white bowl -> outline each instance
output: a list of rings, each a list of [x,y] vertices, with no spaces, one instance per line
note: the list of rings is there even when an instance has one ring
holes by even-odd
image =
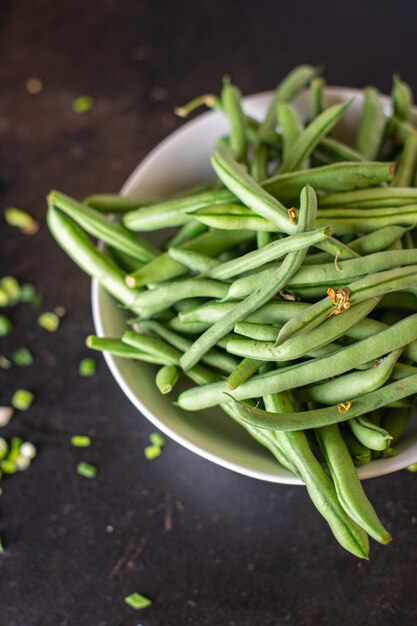
[[[301,484],[300,480],[281,467],[268,451],[252,439],[248,434],[221,411],[212,409],[196,413],[185,412],[171,404],[171,398],[160,394],[153,381],[157,367],[114,357],[105,353],[105,358],[112,373],[121,388],[138,410],[160,430],[182,445],[205,458],[242,474],[273,482],[289,484]],[[227,133],[228,125],[223,115],[217,112],[207,112],[182,126],[163,141],[138,165],[122,188],[121,194],[128,196],[164,196],[214,177],[209,159],[218,138]],[[124,332],[126,315],[113,298],[98,285],[97,281],[92,282],[92,302],[94,322],[97,334],[101,336],[119,336]],[[399,453],[396,457],[374,461],[358,469],[362,479],[381,475],[399,470],[417,461],[417,425],[413,424],[408,435],[398,446]],[[341,88],[327,88],[325,95],[328,104],[355,98],[338,129],[339,136],[347,138],[358,124],[363,96],[357,90]],[[265,113],[272,96],[272,91],[247,97],[244,101],[245,110],[254,117],[261,118]],[[301,115],[306,116],[308,112],[308,95],[305,91],[296,99],[295,104]],[[384,96],[382,100],[388,114],[391,102]]]

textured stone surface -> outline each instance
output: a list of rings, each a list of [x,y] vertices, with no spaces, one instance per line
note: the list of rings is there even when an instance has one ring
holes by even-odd
[[[329,83],[359,86],[371,82],[386,91],[396,69],[417,88],[415,68],[415,5],[411,2],[271,2],[209,3],[185,2],[93,0],[1,0],[0,9],[0,170],[4,186],[3,202],[31,210],[43,223],[37,237],[23,237],[1,222],[0,268],[24,281],[34,282],[44,295],[44,311],[62,304],[68,311],[57,334],[50,335],[36,326],[37,312],[26,305],[10,312],[16,328],[8,340],[1,339],[1,354],[19,345],[30,347],[37,357],[32,368],[1,371],[0,398],[3,403],[17,385],[34,389],[37,399],[30,411],[16,416],[5,432],[25,436],[39,445],[39,456],[30,471],[4,481],[4,494],[0,499],[0,529],[8,550],[0,556],[1,626],[293,626],[407,625],[416,624],[417,476],[403,472],[365,483],[368,493],[395,540],[388,548],[373,545],[371,562],[359,562],[340,550],[303,489],[262,483],[214,466],[170,441],[159,459],[149,464],[142,455],[152,428],[125,399],[102,361],[94,379],[80,379],[77,373],[78,360],[87,354],[83,338],[92,331],[89,282],[56,247],[44,225],[46,194],[51,186],[81,197],[94,191],[116,191],[134,167],[156,143],[181,124],[172,113],[173,107],[204,91],[218,89],[222,74],[230,73],[246,94],[270,88],[283,73],[299,62],[325,62]],[[139,614],[123,604],[123,597],[136,590],[154,599],[153,606]],[[94,96],[95,108],[81,116],[71,112],[71,100],[82,93]],[[75,465],[84,458],[101,468],[95,482],[76,475]],[[75,450],[68,445],[73,433],[89,433],[95,442],[89,450]],[[30,77],[39,77],[44,87],[38,95],[28,95],[25,85]]]

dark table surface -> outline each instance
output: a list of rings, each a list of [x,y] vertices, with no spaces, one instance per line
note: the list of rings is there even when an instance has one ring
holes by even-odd
[[[37,328],[37,311],[25,304],[10,312],[15,328],[10,338],[1,340],[1,353],[8,354],[17,346],[30,346],[36,357],[34,366],[1,371],[0,403],[7,403],[14,387],[33,388],[37,400],[27,413],[19,413],[1,435],[20,435],[35,442],[40,452],[30,471],[3,480],[4,492],[0,499],[0,531],[7,549],[0,557],[1,626],[217,626],[409,625],[417,623],[416,561],[417,553],[417,477],[405,471],[366,482],[367,491],[395,540],[388,548],[373,544],[371,561],[362,563],[340,550],[303,488],[264,483],[222,469],[169,441],[161,457],[150,464],[142,452],[154,427],[139,415],[114,382],[103,360],[93,379],[80,379],[77,372],[78,360],[87,354],[83,341],[92,330],[89,281],[59,250],[45,228],[45,195],[51,186],[81,197],[96,191],[117,192],[126,177],[151,148],[181,123],[172,113],[173,107],[204,91],[218,90],[222,75],[229,72],[245,93],[268,89],[297,62],[325,63],[328,83],[357,86],[372,83],[387,92],[395,69],[417,89],[415,7],[414,2],[270,2],[191,2],[92,0],[2,0],[0,4],[0,168],[4,189],[2,203],[28,209],[43,222],[38,236],[26,237],[1,222],[0,273],[16,275],[21,281],[34,282],[44,296],[42,311],[62,304],[68,312],[55,336]],[[137,590],[153,598],[153,606],[137,614],[123,603],[123,596]],[[100,467],[97,479],[91,482],[75,474],[75,465],[83,457]],[[93,95],[95,107],[83,116],[72,113],[70,102],[79,94]],[[75,433],[90,433],[94,441],[88,452],[70,448],[69,437]],[[44,89],[37,95],[28,94],[25,84],[30,77],[40,77]]]

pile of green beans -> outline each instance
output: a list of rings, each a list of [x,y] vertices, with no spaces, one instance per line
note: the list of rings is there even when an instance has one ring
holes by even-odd
[[[369,558],[369,536],[384,545],[391,540],[359,481],[356,466],[397,454],[396,446],[403,438],[417,394],[417,133],[412,124],[413,93],[397,75],[392,82],[392,112],[387,117],[375,87],[364,88],[361,118],[349,144],[340,140],[336,125],[342,124],[352,101],[328,105],[323,79],[315,67],[304,65],[296,68],[278,84],[264,120],[247,116],[239,89],[226,77],[219,95],[206,94],[176,109],[183,118],[202,105],[214,108],[229,120],[230,135],[220,138],[211,158],[215,179],[169,198],[129,198],[105,194],[91,195],[81,203],[53,190],[48,197],[48,225],[57,242],[80,267],[132,313],[122,337],[87,337],[89,348],[149,364],[155,369],[155,383],[162,395],[174,394],[176,405],[186,412],[218,406],[274,456],[278,463],[305,482],[308,493],[342,547],[360,558]],[[301,117],[293,101],[303,89],[310,105],[306,116]],[[163,245],[156,246],[146,233],[168,229]],[[176,393],[180,381],[188,381],[187,387]],[[97,249],[91,237],[106,245]]]

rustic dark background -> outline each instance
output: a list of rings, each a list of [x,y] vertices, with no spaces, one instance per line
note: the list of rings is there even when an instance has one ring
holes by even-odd
[[[154,145],[182,123],[173,116],[172,108],[203,91],[218,90],[222,75],[229,72],[245,93],[268,89],[298,62],[324,63],[329,84],[361,86],[370,82],[387,91],[395,69],[417,89],[416,3],[387,1],[231,2],[86,0],[0,0],[0,170],[4,192],[1,204],[27,208],[43,222],[38,236],[26,237],[1,223],[0,270],[36,284],[44,296],[43,310],[62,304],[68,311],[59,331],[52,336],[36,327],[37,312],[26,304],[10,312],[15,328],[10,338],[1,340],[1,354],[21,345],[31,347],[37,358],[32,368],[1,371],[0,398],[3,404],[18,385],[34,389],[37,400],[30,411],[16,416],[4,433],[25,435],[39,446],[39,455],[31,470],[3,481],[4,493],[0,499],[0,531],[7,548],[0,556],[1,626],[214,626],[412,625],[416,623],[417,478],[405,471],[365,483],[368,493],[395,539],[389,547],[372,546],[371,562],[359,562],[339,548],[302,489],[263,483],[223,470],[169,441],[160,459],[149,464],[142,453],[153,427],[129,404],[101,361],[95,379],[80,379],[76,371],[80,357],[85,356],[84,337],[92,331],[89,283],[56,246],[44,226],[46,192],[52,186],[80,197],[95,191],[117,191],[129,173]],[[123,604],[123,596],[136,590],[153,598],[154,606],[138,614]],[[73,468],[84,457],[101,468],[96,481],[81,479]],[[81,93],[93,96],[95,107],[83,116],[72,113],[70,102]],[[86,452],[69,447],[70,434],[87,432],[94,437],[94,445]],[[38,95],[30,95],[24,86],[30,77],[39,77],[44,87]]]

